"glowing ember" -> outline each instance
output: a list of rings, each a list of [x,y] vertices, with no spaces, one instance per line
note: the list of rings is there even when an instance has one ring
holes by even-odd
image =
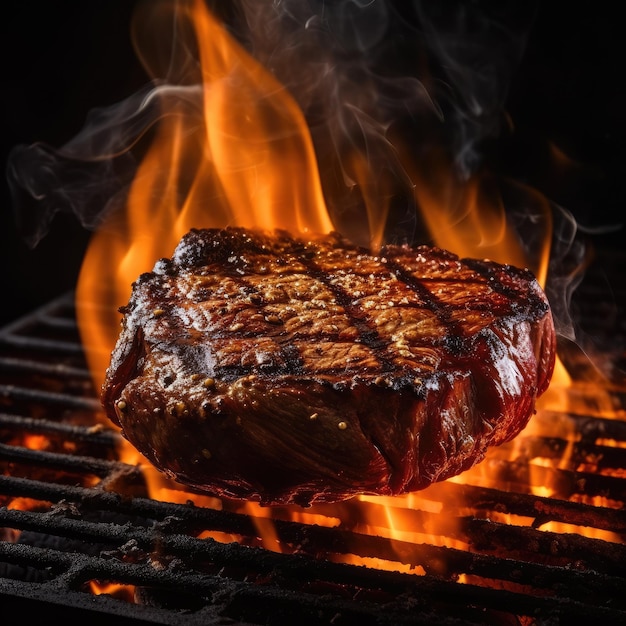
[[[88,583],[90,592],[96,595],[106,594],[120,600],[133,601],[135,590],[133,585],[123,585],[116,583],[102,582],[93,580]]]

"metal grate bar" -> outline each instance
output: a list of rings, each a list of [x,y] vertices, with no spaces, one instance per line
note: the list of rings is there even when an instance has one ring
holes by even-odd
[[[123,541],[137,553],[138,548],[151,551],[151,559],[135,563],[108,558],[90,557],[55,550],[12,544],[0,545],[0,558],[15,565],[57,570],[56,579],[74,590],[92,579],[118,581],[124,584],[161,588],[173,587],[182,588],[204,597],[219,591],[224,595],[224,583],[213,574],[198,571],[197,565],[209,562],[213,570],[219,572],[223,568],[246,568],[248,582],[229,580],[228,590],[256,597],[255,591],[267,600],[275,596],[281,603],[293,594],[301,604],[318,610],[321,599],[310,586],[318,579],[324,582],[323,600],[333,613],[340,612],[344,617],[356,617],[355,609],[363,610],[367,604],[362,598],[367,590],[383,595],[385,600],[385,619],[375,623],[414,623],[410,615],[396,613],[399,602],[403,607],[408,598],[419,599],[427,596],[431,602],[443,599],[450,591],[451,581],[432,576],[415,576],[394,572],[379,572],[354,566],[320,561],[301,555],[284,555],[242,546],[237,543],[222,544],[209,540],[196,540],[170,533],[161,536],[157,544],[164,554],[187,558],[183,572],[155,566],[159,559],[158,553],[154,554],[155,539],[153,531],[124,525],[77,523],[59,518],[55,532],[70,530],[72,534],[87,540]],[[536,567],[511,561],[509,566],[520,584],[531,584],[535,590],[543,583],[556,589],[562,588],[564,577],[568,588],[577,594],[567,597],[568,610],[578,610],[590,615],[590,606],[581,601],[592,595],[598,603],[594,606],[607,618],[626,617],[624,606],[605,607],[610,600],[619,605],[619,590],[623,587],[620,579],[564,568]],[[475,602],[479,596],[483,607],[521,611],[524,615],[529,603],[529,595],[470,585],[459,586],[454,583],[455,597],[447,597],[448,604]],[[332,584],[344,589],[348,585],[362,593],[357,603],[342,601],[342,594],[329,595]],[[18,521],[26,527],[38,529],[32,513],[1,517],[3,525],[11,525]],[[545,595],[545,588],[540,604],[552,609],[561,605],[564,597]],[[370,619],[375,612],[370,606],[360,618]],[[307,590],[293,589],[295,580],[303,584]],[[484,557],[478,557],[473,564],[480,568]],[[187,559],[193,553],[193,563]],[[284,585],[288,579],[291,587]]]
[[[52,392],[39,389],[27,388],[14,385],[0,385],[0,397],[17,400],[26,400],[32,402],[39,402],[44,404],[59,405],[69,408],[86,410],[96,412],[100,410],[100,404],[97,399],[90,397],[83,397],[61,393]]]

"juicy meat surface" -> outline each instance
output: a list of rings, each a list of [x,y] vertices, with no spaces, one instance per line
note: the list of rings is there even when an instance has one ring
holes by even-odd
[[[534,412],[536,398],[547,388],[555,362],[555,331],[547,299],[530,271],[488,261],[463,259],[438,248],[387,245],[376,256],[334,234],[299,240],[282,231],[267,233],[238,228],[193,230],[183,237],[171,259],[163,259],[135,281],[129,303],[123,309],[122,329],[101,392],[106,414],[155,466],[183,484],[217,496],[255,500],[265,504],[332,502],[363,494],[392,495],[417,490],[461,472],[483,459],[487,449],[516,437]]]

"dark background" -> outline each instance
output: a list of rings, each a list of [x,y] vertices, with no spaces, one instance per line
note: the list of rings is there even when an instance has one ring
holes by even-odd
[[[90,109],[115,103],[125,98],[148,81],[135,57],[129,36],[131,15],[135,3],[129,0],[101,0],[48,2],[27,0],[3,6],[1,46],[3,63],[2,136],[3,197],[0,209],[0,291],[3,295],[0,310],[0,325],[42,304],[74,287],[89,235],[70,215],[57,214],[49,234],[34,249],[30,249],[17,234],[11,208],[11,200],[4,174],[7,154],[15,144],[43,141],[55,147],[63,145],[80,130]]]
[[[526,52],[512,82],[507,108],[515,128],[515,137],[502,142],[499,164],[572,212],[582,225],[595,228],[624,219],[626,202],[626,84],[625,80],[626,40],[616,3],[543,3],[539,5]],[[128,28],[135,3],[130,0],[102,0],[51,2],[25,0],[3,5],[1,44],[3,64],[2,83],[2,164],[14,144],[42,141],[59,147],[79,131],[89,109],[121,101],[148,81],[132,50]],[[0,326],[74,287],[89,235],[71,217],[58,215],[49,234],[35,249],[29,249],[16,233],[7,185],[3,181],[0,211]],[[557,172],[550,164],[549,141],[558,146],[578,166]],[[620,247],[626,240],[622,231],[594,235],[595,245]]]

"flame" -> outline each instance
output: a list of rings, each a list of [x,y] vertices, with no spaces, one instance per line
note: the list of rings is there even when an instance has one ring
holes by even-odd
[[[524,189],[525,202],[530,206],[525,210],[532,215],[534,244],[532,250],[523,245],[517,230],[511,223],[502,199],[494,189],[494,184],[488,177],[477,174],[467,180],[459,180],[454,176],[452,165],[440,158],[441,164],[428,168],[429,181],[425,180],[422,170],[413,171],[413,177],[418,183],[415,187],[415,198],[435,245],[453,252],[461,257],[490,259],[500,263],[529,268],[542,286],[546,284],[553,226],[550,207],[545,197],[531,189]]]
[[[93,238],[84,261],[77,289],[77,312],[83,342],[96,387],[100,387],[118,333],[119,319],[117,308],[129,300],[132,282],[143,272],[150,271],[159,257],[170,256],[178,241],[189,229],[233,225],[266,229],[281,228],[297,233],[332,231],[333,225],[325,204],[312,143],[304,116],[289,92],[228,34],[200,0],[175,5],[192,28],[200,62],[201,118],[187,115],[187,104],[164,96],[163,103],[172,105],[163,114],[147,152],[138,169],[123,210],[110,216]],[[174,502],[193,501],[196,505],[219,510],[225,508],[251,516],[265,549],[284,551],[273,520],[286,519],[320,526],[348,528],[357,532],[388,538],[397,559],[371,559],[348,553],[329,555],[333,560],[422,574],[424,570],[416,565],[421,542],[467,549],[455,536],[455,519],[449,519],[439,510],[448,503],[460,506],[452,497],[429,496],[430,490],[400,498],[358,498],[332,507],[315,505],[305,512],[297,507],[264,508],[254,503],[234,503],[187,493],[154,469],[127,443],[119,454],[125,462],[142,465],[152,498]],[[464,257],[478,257],[530,268],[545,286],[549,259],[552,224],[547,203],[539,194],[527,193],[535,209],[539,253],[529,256],[488,179],[477,176],[459,182],[452,173],[452,164],[432,153],[427,168],[412,164],[408,150],[401,159],[415,182],[415,200],[434,243]],[[569,441],[556,468],[551,460],[533,459],[529,471],[527,488],[537,495],[559,495],[558,481],[550,484],[551,470],[568,466],[576,438],[570,423],[558,432]],[[571,380],[561,361],[557,362],[551,390],[540,400],[539,412],[569,409]],[[373,249],[382,244],[387,206],[377,206],[377,196],[363,192]],[[506,482],[491,473],[488,460],[450,482],[504,486]],[[524,436],[493,454],[519,458],[526,437],[549,428],[545,421],[533,420]],[[360,182],[375,177],[365,156],[353,155],[351,168]],[[200,535],[227,542],[240,539],[230,534],[208,531]],[[421,512],[436,514],[437,528],[423,523]],[[514,523],[531,524],[532,520],[514,519]],[[415,546],[406,557],[407,544]],[[180,87],[193,91],[195,84]]]
[[[123,600],[127,602],[133,602],[135,591],[135,587],[132,585],[124,585],[119,583],[103,582],[92,580],[88,582],[89,591],[94,595],[108,595],[119,600]]]

